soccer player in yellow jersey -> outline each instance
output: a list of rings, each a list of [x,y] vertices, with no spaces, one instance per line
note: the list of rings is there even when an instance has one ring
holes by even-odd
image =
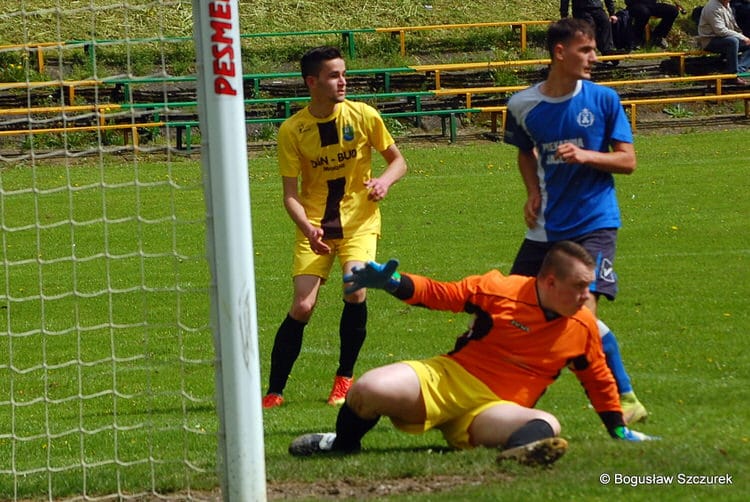
[[[318,47],[307,52],[301,59],[301,73],[310,94],[310,103],[283,123],[278,132],[279,169],[282,177],[284,206],[297,228],[292,272],[294,292],[291,308],[277,332],[272,350],[268,392],[263,399],[263,408],[279,407],[284,401],[282,394],[293,366],[300,353],[304,328],[312,316],[320,287],[326,280],[337,255],[344,275],[375,258],[380,229],[379,201],[386,197],[391,186],[407,172],[406,162],[376,109],[366,104],[346,100],[346,65],[339,50],[332,47]],[[366,336],[367,307],[365,288],[345,295],[339,329],[340,339],[339,365],[328,401],[332,405],[342,404],[353,380],[353,368]],[[379,176],[375,178],[371,170],[372,149],[377,150],[388,164]]]

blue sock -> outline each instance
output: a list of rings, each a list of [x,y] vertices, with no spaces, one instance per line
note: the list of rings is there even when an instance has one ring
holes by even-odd
[[[633,391],[629,375],[628,375],[621,357],[618,344],[614,334],[602,321],[598,320],[597,323],[599,327],[604,351],[607,363],[615,379],[620,394],[622,394]]]

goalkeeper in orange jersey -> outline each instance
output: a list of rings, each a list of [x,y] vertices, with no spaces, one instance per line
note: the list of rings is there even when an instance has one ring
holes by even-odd
[[[556,417],[533,406],[565,367],[571,369],[583,386],[590,401],[612,437],[623,440],[640,441],[654,438],[627,428],[624,422],[616,384],[605,358],[595,316],[585,306],[596,263],[583,247],[570,241],[560,241],[550,249],[537,277],[505,276],[498,271],[467,277],[457,282],[442,282],[416,275],[396,272],[397,263],[394,259],[383,265],[371,261],[343,279],[352,282],[349,290],[364,287],[384,289],[408,304],[438,310],[469,313],[474,318],[469,330],[459,337],[453,352],[420,361],[405,361],[369,370],[354,383],[338,415],[335,432],[306,434],[294,439],[289,448],[290,454],[299,456],[328,452],[354,452],[360,450],[362,437],[376,425],[381,416],[387,416],[397,428],[409,433],[421,433],[433,428],[440,430],[448,443],[455,448],[502,447],[498,459],[512,459],[528,465],[546,465],[555,461],[566,451],[567,442],[559,436],[562,427]]]

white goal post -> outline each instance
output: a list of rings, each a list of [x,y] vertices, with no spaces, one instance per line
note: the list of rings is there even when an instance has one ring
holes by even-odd
[[[263,501],[267,498],[254,267],[238,0],[152,0],[63,2],[54,0],[0,3],[0,216],[0,500],[100,501],[199,500]]]
[[[201,149],[207,198],[209,259],[217,285],[212,310],[217,340],[216,344],[219,364],[217,370],[217,398],[222,425],[220,447],[223,452],[223,486],[226,500],[265,500],[266,493],[256,304],[250,214],[242,64],[241,59],[238,0],[193,0],[199,83],[199,105],[202,136]]]

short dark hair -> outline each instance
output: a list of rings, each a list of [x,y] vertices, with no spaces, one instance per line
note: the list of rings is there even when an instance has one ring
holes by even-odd
[[[304,80],[308,76],[317,76],[320,71],[323,62],[335,59],[343,59],[341,52],[338,48],[327,46],[321,46],[309,50],[302,56],[300,64],[302,77]]]
[[[594,28],[591,23],[582,19],[567,17],[559,20],[551,24],[547,31],[547,48],[551,58],[554,56],[554,47],[560,43],[564,44],[571,40],[580,34],[587,38],[595,39],[595,33]]]
[[[538,276],[543,277],[551,274],[558,278],[563,279],[567,276],[570,269],[569,264],[569,260],[573,259],[579,261],[588,267],[594,270],[596,263],[590,253],[581,245],[569,240],[555,242],[547,252],[540,268]]]

